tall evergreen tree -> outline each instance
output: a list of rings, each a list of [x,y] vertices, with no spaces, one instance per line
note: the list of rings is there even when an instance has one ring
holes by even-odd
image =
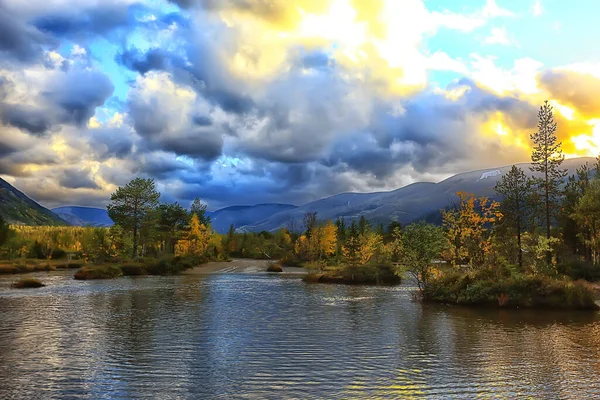
[[[169,243],[169,249],[173,254],[175,251],[175,245],[178,239],[178,232],[186,226],[188,222],[189,216],[186,210],[176,202],[171,204],[165,203],[160,204],[158,208],[158,220],[157,229],[165,235],[165,241]]]
[[[557,125],[553,116],[553,109],[546,99],[538,113],[538,118],[537,131],[530,135],[534,145],[531,156],[532,164],[531,171],[540,173],[542,177],[537,177],[533,178],[533,182],[541,199],[541,204],[543,212],[547,239],[550,239],[552,219],[556,213],[558,206],[560,191],[559,187],[566,174],[566,170],[560,168],[564,158],[561,148],[562,143],[557,141],[556,131]],[[551,253],[548,252],[547,257],[548,265],[551,260]]]
[[[500,210],[502,217],[500,222],[512,228],[517,237],[518,255],[518,263],[521,270],[523,265],[523,255],[521,237],[526,225],[526,221],[531,211],[531,184],[522,169],[513,165],[510,171],[506,174],[502,176],[493,189],[503,197],[500,206]]]
[[[119,187],[116,192],[111,194],[111,200],[107,207],[109,217],[117,224],[133,234],[133,244],[132,257],[136,259],[139,240],[138,233],[144,222],[148,217],[153,215],[157,206],[160,195],[156,190],[154,180],[150,179],[135,178],[124,187]]]
[[[199,220],[199,223],[204,225],[206,227],[210,226],[211,220],[210,216],[206,215],[207,209],[207,205],[202,203],[201,199],[197,197],[193,201],[191,205],[190,211],[190,215],[196,214]]]

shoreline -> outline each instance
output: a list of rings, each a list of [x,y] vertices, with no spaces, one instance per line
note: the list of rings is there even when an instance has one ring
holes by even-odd
[[[182,272],[180,275],[196,275],[219,274],[264,273],[284,275],[294,274],[303,275],[308,274],[304,268],[296,267],[288,267],[283,264],[283,272],[278,273],[268,272],[265,270],[271,263],[279,261],[278,260],[264,259],[253,259],[235,258],[230,261],[226,261],[208,262],[208,263],[193,267],[193,268]]]

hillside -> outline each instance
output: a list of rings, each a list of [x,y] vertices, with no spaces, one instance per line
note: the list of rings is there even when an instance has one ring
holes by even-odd
[[[67,221],[62,219],[51,211],[31,199],[4,180],[0,178],[0,215],[7,221],[12,224],[35,225],[68,225]]]
[[[493,198],[497,195],[493,188],[502,175],[508,172],[511,166],[506,166],[458,174],[438,183],[416,183],[388,192],[366,193],[343,193],[315,201],[293,209],[280,212],[256,223],[241,227],[240,231],[271,231],[289,226],[292,220],[297,230],[301,229],[303,215],[308,212],[316,212],[320,220],[329,219],[334,220],[339,217],[343,217],[349,221],[357,219],[364,215],[370,222],[387,224],[391,221],[398,221],[403,224],[422,219],[438,223],[441,219],[439,211],[451,204],[456,198],[455,193],[459,191],[473,193],[477,196],[487,196]],[[591,164],[595,163],[595,158],[579,158],[565,160],[563,166],[569,170],[569,175],[575,173],[575,169],[587,162]],[[521,168],[530,175],[529,164],[519,164]]]
[[[290,204],[267,203],[265,204],[259,204],[251,206],[246,205],[226,207],[215,211],[210,211],[206,214],[211,217],[211,223],[214,230],[220,233],[226,233],[232,223],[236,227],[248,225],[258,222],[278,213],[296,208],[298,207]]]
[[[61,207],[53,208],[52,211],[73,225],[78,226],[84,226],[107,227],[113,225],[113,221],[109,217],[106,209],[77,206],[63,206]]]

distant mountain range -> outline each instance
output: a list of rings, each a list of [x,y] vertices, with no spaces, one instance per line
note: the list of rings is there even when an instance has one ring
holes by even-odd
[[[232,223],[238,232],[251,231],[271,231],[292,226],[297,231],[302,230],[303,216],[308,212],[317,212],[318,219],[322,220],[343,217],[349,222],[363,216],[374,223],[388,223],[394,220],[404,224],[423,219],[438,224],[441,220],[440,210],[452,204],[456,199],[456,192],[461,191],[494,198],[496,194],[493,189],[497,181],[512,167],[506,166],[458,174],[438,183],[416,183],[391,191],[368,193],[344,193],[317,200],[298,207],[290,204],[266,204],[235,206],[207,212],[211,218],[213,228],[220,233],[226,233]],[[67,206],[55,208],[50,211],[29,198],[0,178],[0,214],[11,223],[34,225],[47,225],[110,226],[113,222],[108,216],[106,209],[76,206]],[[575,169],[587,162],[593,165],[595,158],[577,158],[565,160],[563,166],[568,169],[569,175],[575,173]],[[530,175],[529,164],[519,164],[521,168]]]
[[[289,204],[268,203],[266,204],[259,204],[251,206],[232,206],[213,211],[206,212],[211,219],[211,225],[218,233],[226,233],[232,224],[236,227],[247,226],[266,219],[276,214],[297,208],[297,206]]]
[[[362,216],[373,223],[382,223],[386,224],[392,221],[397,221],[404,224],[419,220],[425,220],[436,223],[441,222],[441,214],[440,210],[450,205],[457,199],[456,192],[462,191],[492,198],[496,196],[494,187],[501,177],[510,170],[511,166],[500,167],[458,174],[438,183],[415,183],[392,191],[371,193],[343,193],[308,203],[302,206],[280,212],[258,222],[239,227],[238,231],[271,231],[286,227],[293,223],[298,231],[302,228],[302,219],[306,212],[317,212],[318,219],[322,220],[329,219],[334,220],[339,217],[343,217],[348,221],[359,219]],[[566,159],[562,166],[568,170],[569,175],[574,174],[576,169],[587,162],[591,165],[595,162],[594,158]],[[532,175],[529,168],[531,163],[518,164],[528,175]]]
[[[67,221],[63,220],[57,215],[28,197],[17,189],[4,180],[0,178],[0,214],[8,223],[26,225],[68,225]]]
[[[110,218],[106,209],[78,206],[63,206],[61,207],[53,208],[52,211],[70,224],[76,226],[83,226],[106,227],[113,225],[113,222]]]

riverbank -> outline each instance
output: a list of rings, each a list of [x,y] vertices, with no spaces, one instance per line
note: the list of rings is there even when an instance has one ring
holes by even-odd
[[[251,273],[266,272],[268,267],[276,260],[266,259],[247,259],[235,258],[230,261],[210,262],[207,263],[182,272],[183,275],[195,275],[218,274],[241,273]],[[290,267],[283,265],[283,271],[279,274],[289,274],[304,275],[307,273],[305,269],[300,267]]]
[[[54,260],[26,259],[18,259],[14,260],[0,260],[0,274],[19,274],[67,269],[72,269],[81,268],[84,264],[79,261],[69,261],[64,259]]]

